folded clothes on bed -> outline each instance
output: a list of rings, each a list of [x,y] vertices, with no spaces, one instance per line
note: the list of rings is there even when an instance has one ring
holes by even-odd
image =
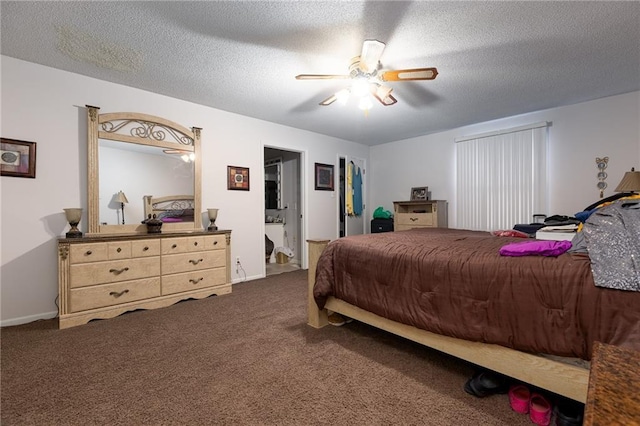
[[[565,241],[537,240],[535,241],[530,241],[511,243],[500,248],[499,253],[503,256],[553,256],[553,257],[561,255],[571,248],[572,245],[570,241]]]

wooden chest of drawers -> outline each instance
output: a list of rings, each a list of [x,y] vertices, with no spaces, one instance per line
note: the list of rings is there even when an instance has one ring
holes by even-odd
[[[215,294],[219,295],[231,293],[230,264],[230,231],[218,231],[175,234],[112,236],[105,236],[74,239],[59,239],[58,244],[59,284],[59,328],[66,328],[82,324],[94,319],[110,318],[134,309],[150,309],[167,306],[187,298],[202,298]]]
[[[442,200],[431,200],[429,201],[398,201],[394,202],[394,231],[400,231],[414,228],[435,227],[448,227],[447,210],[447,202]]]

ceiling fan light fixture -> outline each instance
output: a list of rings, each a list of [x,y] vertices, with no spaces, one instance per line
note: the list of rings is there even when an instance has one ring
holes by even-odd
[[[359,107],[359,109],[366,111],[368,111],[373,105],[369,96],[365,96],[360,99],[358,107]]]
[[[195,154],[193,153],[186,153],[182,155],[181,154],[181,158],[184,162],[188,163],[191,162],[195,160]]]
[[[397,99],[391,94],[392,88],[382,84],[388,82],[424,80],[434,80],[438,74],[436,67],[389,70],[383,70],[380,61],[386,43],[370,39],[364,41],[361,54],[352,58],[348,75],[314,74],[299,74],[295,79],[305,80],[351,79],[351,87],[340,91],[319,103],[322,106],[327,106],[340,99],[340,104],[345,104],[351,93],[359,98],[359,108],[367,111],[372,105],[372,97],[377,99],[383,106],[390,106],[397,103]]]
[[[363,97],[369,94],[370,90],[370,84],[368,79],[362,78],[358,78],[353,81],[351,90],[354,95],[359,97]]]
[[[347,89],[343,89],[339,91],[338,91],[335,95],[339,104],[341,105],[345,105],[348,101],[350,95],[350,91]]]

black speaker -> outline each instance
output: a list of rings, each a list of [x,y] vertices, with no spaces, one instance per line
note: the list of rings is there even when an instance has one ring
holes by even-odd
[[[371,233],[392,232],[394,231],[393,219],[383,219],[373,219],[371,222]]]

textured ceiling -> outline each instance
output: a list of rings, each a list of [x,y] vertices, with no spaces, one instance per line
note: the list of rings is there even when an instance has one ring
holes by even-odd
[[[566,2],[429,2],[363,1],[335,2],[244,1],[178,2],[64,2],[2,1],[0,5],[1,21],[1,51],[4,55],[257,118],[369,145],[373,145],[436,132],[474,123],[640,90],[640,1]],[[347,74],[350,58],[359,54],[364,39],[377,39],[388,44],[380,60],[384,69],[437,67],[439,74],[434,81],[391,82],[398,104],[386,107],[376,103],[367,116],[352,103],[322,107],[317,104],[347,84],[340,80],[297,81],[295,74]]]

